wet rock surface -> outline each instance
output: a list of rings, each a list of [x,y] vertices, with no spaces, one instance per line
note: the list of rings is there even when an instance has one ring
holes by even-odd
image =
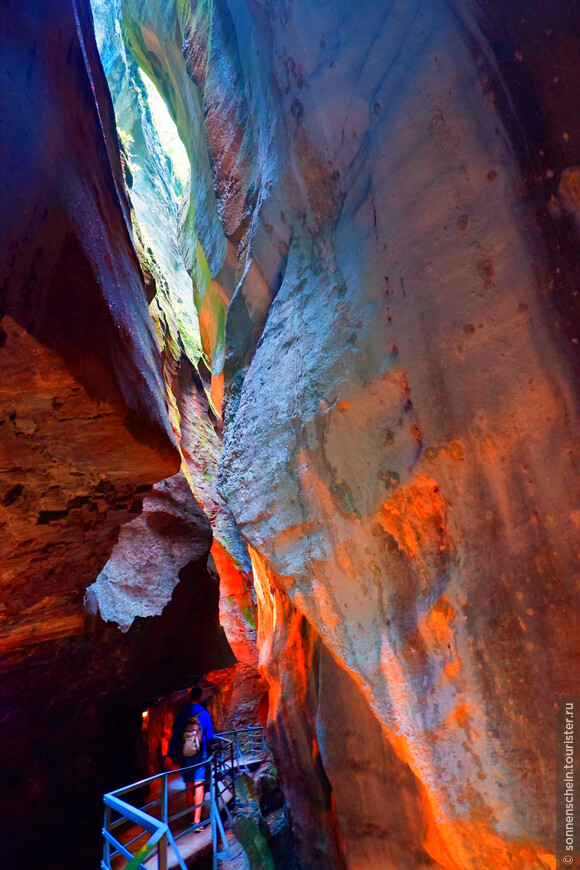
[[[266,813],[280,809],[283,805],[283,795],[277,778],[272,773],[266,772],[261,775],[258,780],[258,796],[261,812]]]
[[[236,782],[236,804],[228,839],[232,858],[224,863],[224,870],[295,870],[302,865],[298,863],[276,768],[268,760],[257,768],[239,775]],[[267,793],[269,800],[263,800]]]

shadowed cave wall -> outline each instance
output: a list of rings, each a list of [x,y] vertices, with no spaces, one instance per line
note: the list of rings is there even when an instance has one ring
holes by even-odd
[[[578,10],[573,2],[510,5],[491,2],[377,3],[182,3],[127,0],[116,4],[119,41],[133,54],[118,71],[115,111],[127,97],[126,81],[140,66],[158,88],[176,124],[191,167],[177,219],[184,293],[189,276],[199,324],[199,345],[186,345],[165,304],[162,258],[140,244],[124,186],[144,151],[134,135],[119,156],[111,102],[94,41],[88,4],[61,0],[52,4],[4,3],[1,133],[8,158],[3,161],[2,344],[2,532],[8,544],[3,565],[3,755],[18,807],[33,793],[41,816],[60,758],[78,743],[70,706],[94,719],[92,698],[105,697],[95,729],[108,734],[117,689],[136,706],[119,716],[118,735],[148,694],[180,688],[196,673],[233,662],[218,622],[218,583],[204,565],[210,545],[221,582],[220,614],[236,656],[255,662],[254,598],[260,670],[269,688],[268,731],[283,781],[298,852],[304,868],[553,868],[554,696],[578,693],[577,472],[579,120],[570,109],[578,100]],[[125,635],[99,620],[117,583],[131,586],[131,548],[164,500],[156,534],[178,545],[181,583],[172,568],[161,591],[147,580],[118,621],[132,626]],[[185,530],[177,509],[184,476],[212,522],[190,504]],[[135,612],[158,594],[170,603],[154,618]],[[129,776],[130,760],[112,746],[113,775]],[[78,749],[72,753],[90,774],[95,757]],[[112,655],[118,666],[115,693],[105,675]],[[203,626],[198,648],[187,641],[191,624]],[[144,648],[151,653],[151,672],[135,665]],[[82,609],[83,592],[98,579],[88,611]],[[352,815],[354,799],[363,819],[358,829]],[[224,453],[220,452],[223,391]],[[354,784],[345,794],[344,770]]]
[[[10,867],[47,866],[56,861],[98,865],[102,791],[133,778],[143,770],[134,748],[141,729],[141,710],[160,694],[183,687],[204,671],[233,664],[233,657],[218,620],[219,594],[217,575],[206,567],[213,536],[210,523],[188,488],[177,507],[169,491],[182,461],[167,410],[161,358],[149,313],[143,278],[133,243],[111,103],[96,48],[88,5],[67,2],[2,4],[0,19],[3,64],[0,79],[2,162],[0,344],[0,535],[2,543],[0,626],[0,863]],[[139,516],[144,528],[163,536],[179,549],[179,583],[161,615],[136,619],[127,634],[102,621],[91,598],[83,608],[86,590],[108,561],[122,526]],[[79,846],[89,846],[85,857],[69,857]],[[142,549],[146,531],[133,543],[135,553]]]

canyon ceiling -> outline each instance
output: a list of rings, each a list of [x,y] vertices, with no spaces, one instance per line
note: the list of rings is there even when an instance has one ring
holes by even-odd
[[[580,254],[580,6],[572,0],[506,4],[497,0],[92,0],[4,0],[0,6],[0,231],[0,782],[0,851],[14,866],[49,866],[57,851],[97,836],[102,790],[128,781],[139,766],[126,742],[140,730],[140,708],[217,668],[258,669],[268,695],[267,735],[280,773],[298,857],[303,868],[501,870],[554,868],[555,698],[580,694],[578,548],[580,513],[577,465]],[[21,821],[34,815],[38,834],[33,840]]]

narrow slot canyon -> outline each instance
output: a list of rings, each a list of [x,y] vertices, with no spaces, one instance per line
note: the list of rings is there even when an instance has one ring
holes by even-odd
[[[187,867],[232,870],[551,870],[580,861],[579,834],[565,828],[564,788],[580,782],[577,754],[564,783],[564,737],[580,719],[578,400],[580,316],[580,5],[574,0],[358,0],[0,0],[0,868],[12,870],[119,870],[163,865],[109,859],[103,845],[103,796],[161,774],[159,791],[142,786],[142,804],[180,782],[172,748],[182,713],[199,690],[221,747],[252,737],[222,801],[228,855],[190,854]],[[212,795],[219,766],[212,761],[202,794]],[[212,807],[197,842],[216,834]]]

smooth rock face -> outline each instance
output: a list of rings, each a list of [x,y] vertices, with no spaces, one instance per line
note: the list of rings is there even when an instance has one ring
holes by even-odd
[[[316,712],[316,734],[324,769],[331,786],[342,837],[346,866],[355,870],[365,870],[370,867],[380,870],[423,870],[440,866],[422,847],[422,838],[431,821],[424,805],[421,787],[409,767],[395,754],[357,686],[321,644],[318,670],[318,708]]]
[[[93,399],[111,402],[129,425],[136,441],[155,444],[166,456],[166,467],[175,469],[175,447],[168,424],[157,348],[147,310],[143,285],[129,231],[127,203],[123,187],[111,104],[96,50],[88,6],[61,1],[53,4],[5,3],[2,9],[3,70],[2,85],[3,198],[0,228],[3,240],[1,261],[3,313],[13,318],[36,340],[56,352]],[[26,92],[26,99],[19,99],[19,87]]]
[[[422,838],[433,824],[419,782],[386,740],[360,689],[329,653],[312,625],[295,609],[263,561],[256,553],[252,554],[258,597],[260,663],[269,686],[268,741],[276,748],[277,763],[291,817],[295,842],[303,867],[322,868],[376,868],[380,870],[416,870],[442,866],[423,849]]]
[[[177,28],[189,74],[201,93],[218,206],[230,245],[239,241],[236,291],[226,321],[225,450],[221,467],[222,489],[244,536],[264,561],[272,581],[316,630],[328,650],[357,684],[390,744],[418,781],[429,823],[421,845],[434,861],[448,868],[547,867],[553,863],[553,788],[553,695],[578,690],[574,439],[577,434],[577,239],[575,169],[580,162],[577,120],[570,118],[579,45],[569,36],[578,11],[566,1],[547,12],[466,3],[255,4],[219,1],[162,11],[166,83],[183,59],[167,49],[167,33]],[[337,862],[338,834],[349,829],[348,816],[331,807],[329,777],[302,752],[303,776],[313,778],[310,802],[294,797],[296,830],[307,829],[317,800],[329,816],[315,815],[324,853]],[[152,3],[125,2],[123,9],[155,58]],[[271,675],[271,726],[276,724],[279,679],[267,651],[271,638],[262,633],[261,658]],[[301,697],[290,685],[283,703]]]

